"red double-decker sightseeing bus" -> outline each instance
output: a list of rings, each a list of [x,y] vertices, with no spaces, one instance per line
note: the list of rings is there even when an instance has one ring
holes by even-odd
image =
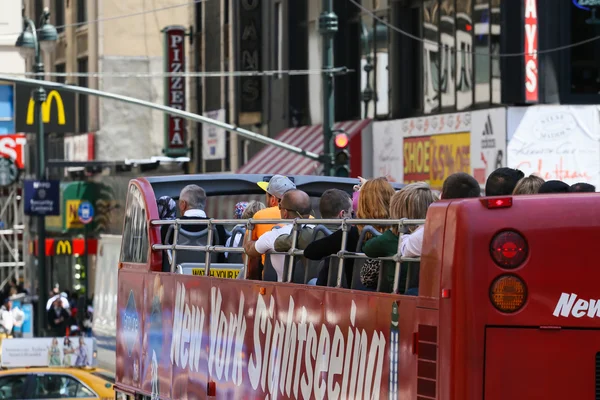
[[[210,237],[201,243],[162,245],[156,199],[165,194],[175,198],[185,185],[194,183],[203,187],[209,197],[206,213],[215,219],[187,223],[205,224],[209,233],[213,226],[233,223],[227,217],[236,201],[262,195],[256,182],[270,178],[256,175],[189,175],[180,177],[140,178],[130,182],[118,279],[117,364],[116,390],[121,399],[231,399],[409,399],[472,400],[587,399],[600,398],[599,364],[600,360],[600,301],[593,278],[596,265],[594,247],[600,228],[599,196],[594,194],[545,195],[442,201],[432,204],[426,220],[422,256],[408,274],[418,280],[419,296],[411,296],[341,288],[341,268],[334,288],[293,283],[294,257],[302,254],[293,248],[289,253],[289,283],[218,278],[213,271],[242,269],[242,263],[216,264],[210,254],[221,252],[240,253],[242,249],[212,245]],[[351,191],[352,179],[294,176],[297,187],[315,198],[331,186]],[[343,230],[353,221],[314,220],[310,223],[339,224]],[[337,253],[340,259],[365,257],[358,251]],[[396,255],[396,277],[394,285],[397,290],[400,258]],[[387,221],[391,224],[416,224],[424,221]],[[363,224],[382,224],[386,221],[362,220]],[[257,221],[244,221],[249,231]],[[176,231],[182,221],[170,221]],[[288,221],[298,225],[307,221]]]

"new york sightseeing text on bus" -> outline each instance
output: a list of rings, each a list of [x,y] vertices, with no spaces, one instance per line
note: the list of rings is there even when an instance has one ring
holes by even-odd
[[[598,368],[600,361],[600,302],[596,279],[596,245],[600,230],[600,210],[597,194],[545,195],[436,201],[429,209],[426,220],[295,219],[290,221],[230,219],[236,202],[265,197],[257,182],[268,182],[271,176],[249,175],[188,175],[175,177],[139,178],[130,182],[118,276],[117,373],[116,390],[120,399],[428,399],[451,400],[590,399],[599,395]],[[386,224],[401,233],[408,227],[425,223],[421,259],[403,259],[399,255],[381,258],[378,289],[361,288],[360,266],[366,263],[359,239],[356,251],[347,247],[353,225],[361,224],[361,236],[381,234],[372,228]],[[287,252],[271,253],[261,260],[262,280],[245,279],[253,269],[244,253],[244,240],[236,242],[238,234],[251,237],[259,222],[273,224],[291,223],[289,248]],[[306,285],[323,267],[323,263],[306,260],[301,249],[303,228],[313,226],[313,240],[341,231],[343,245],[329,259],[328,286]],[[182,189],[191,183],[203,187],[208,199],[205,209],[194,218],[160,219],[158,200],[165,195],[177,200]],[[315,202],[327,189],[337,188],[350,193],[357,180],[311,176],[288,177]],[[391,288],[382,284],[384,264],[392,268]],[[353,273],[345,268],[353,260]]]

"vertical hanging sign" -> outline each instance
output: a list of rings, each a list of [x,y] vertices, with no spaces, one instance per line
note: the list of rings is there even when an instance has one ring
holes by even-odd
[[[183,73],[186,71],[185,66],[185,38],[187,35],[185,27],[181,26],[167,26],[163,31],[165,38],[164,42],[165,50],[165,72],[170,73]],[[170,115],[165,115],[165,147],[163,151],[165,155],[170,156],[186,155],[188,151],[186,136],[186,120],[182,117]],[[167,76],[165,79],[165,105],[182,110],[186,110],[186,80],[184,76]]]
[[[537,0],[525,0],[525,75],[525,100],[529,103],[538,102],[538,84],[539,80],[538,71],[538,59],[537,55],[538,47],[538,29],[537,6]]]
[[[257,72],[261,71],[262,47],[262,32],[261,21],[262,15],[261,0],[242,0],[239,4],[239,31],[238,44],[237,63],[240,70],[246,72]],[[260,123],[262,119],[262,80],[261,76],[243,76],[239,78],[239,115],[240,124],[247,125]]]

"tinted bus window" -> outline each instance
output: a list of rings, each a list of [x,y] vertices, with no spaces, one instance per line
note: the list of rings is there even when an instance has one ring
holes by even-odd
[[[146,263],[148,254],[148,243],[147,222],[145,206],[141,192],[136,186],[132,185],[129,188],[122,242],[121,259],[122,262],[140,263]]]

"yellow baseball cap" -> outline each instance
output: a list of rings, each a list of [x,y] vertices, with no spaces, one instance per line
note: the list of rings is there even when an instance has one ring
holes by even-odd
[[[281,175],[275,175],[267,182],[257,182],[257,185],[262,189],[271,195],[277,197],[275,198],[281,199],[286,192],[293,189],[296,189],[296,185],[292,181],[286,177]]]

